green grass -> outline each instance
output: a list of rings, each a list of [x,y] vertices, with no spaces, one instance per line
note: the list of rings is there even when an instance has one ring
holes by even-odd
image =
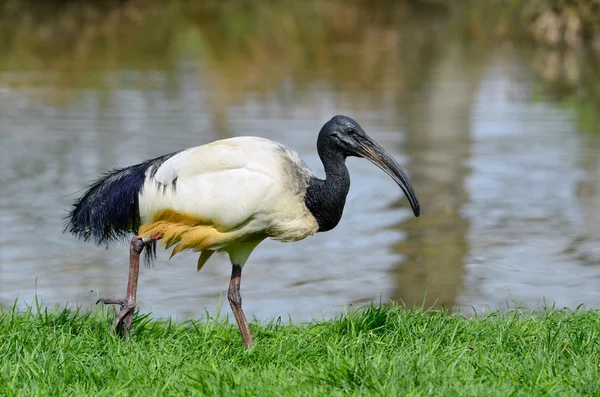
[[[125,343],[111,332],[112,313],[102,309],[94,314],[63,310],[49,311],[8,309],[0,313],[0,395],[145,395],[206,395],[277,396],[292,395],[473,396],[600,395],[600,312],[585,310],[546,310],[535,314],[519,309],[507,313],[467,318],[442,311],[425,311],[394,306],[371,306],[331,320],[295,325],[282,325],[275,322],[251,325],[256,345],[251,351],[245,351],[237,329],[222,318],[176,323],[138,315],[134,320],[132,338]]]

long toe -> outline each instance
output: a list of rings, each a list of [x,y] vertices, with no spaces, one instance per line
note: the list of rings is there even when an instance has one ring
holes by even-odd
[[[129,306],[123,305],[121,311],[115,319],[114,323],[114,327],[115,331],[121,335],[124,339],[128,339],[129,331],[131,327],[133,315],[135,309],[135,305]]]
[[[99,298],[96,302],[96,304],[101,303],[106,304],[104,305],[117,304],[121,306],[125,306],[126,300],[122,299],[106,298]]]

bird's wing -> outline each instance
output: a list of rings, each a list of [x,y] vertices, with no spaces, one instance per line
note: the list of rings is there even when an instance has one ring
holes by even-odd
[[[213,226],[221,232],[230,230],[241,225],[255,217],[271,199],[278,188],[278,166],[273,144],[266,140],[258,138],[225,140],[185,150],[166,161],[155,170],[148,172],[140,198],[140,213],[142,224],[151,222],[162,211],[171,211],[194,219],[200,223]]]
[[[234,169],[253,167],[262,168],[272,166],[268,163],[273,161],[275,152],[281,146],[274,142],[263,138],[255,137],[237,137],[217,141],[207,144],[187,149],[175,155],[163,163],[155,172],[154,179],[162,183],[168,183],[175,178]]]

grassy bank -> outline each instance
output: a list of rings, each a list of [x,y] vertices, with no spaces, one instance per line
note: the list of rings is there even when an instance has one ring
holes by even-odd
[[[134,319],[132,339],[128,342],[121,341],[110,332],[112,316],[105,311],[89,314],[58,311],[51,313],[9,309],[0,314],[0,395],[171,395],[175,394],[279,396],[286,395],[475,395],[479,396],[600,395],[600,314],[596,311],[549,311],[533,315],[517,309],[508,313],[468,318],[439,311],[408,310],[395,307],[370,307],[330,321],[298,325],[264,324],[251,326],[257,345],[249,352],[245,351],[236,328],[221,319],[176,324],[152,319],[146,316]]]

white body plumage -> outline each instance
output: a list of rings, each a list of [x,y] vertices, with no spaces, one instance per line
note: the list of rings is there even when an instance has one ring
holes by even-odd
[[[252,137],[236,137],[190,148],[176,154],[158,166],[151,166],[146,171],[143,187],[139,194],[140,237],[159,233],[163,235],[163,240],[168,246],[177,243],[174,254],[184,249],[193,249],[199,251],[228,251],[234,264],[243,266],[253,249],[267,237],[283,241],[298,241],[318,231],[318,223],[303,201],[309,181],[314,175],[296,152],[283,145],[264,138]]]

